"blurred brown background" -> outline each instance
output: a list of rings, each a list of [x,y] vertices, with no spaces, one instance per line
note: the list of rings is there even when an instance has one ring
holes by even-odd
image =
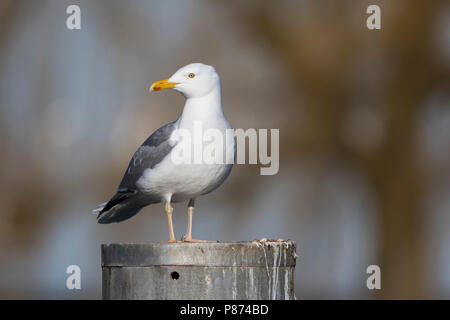
[[[256,238],[289,238],[297,241],[299,256],[295,282],[297,298],[450,298],[450,3],[446,1],[336,1],[330,0],[276,1],[56,1],[0,1],[0,298],[101,298],[100,243],[158,241],[167,239],[166,218],[161,206],[150,206],[128,222],[112,225],[98,225],[89,210],[112,195],[133,152],[151,132],[180,115],[184,99],[175,92],[148,94],[148,85],[171,74],[179,67],[195,61],[214,65],[222,77],[224,111],[234,128],[280,128],[280,172],[275,176],[259,176],[259,166],[236,165],[224,186],[198,201],[193,230],[197,237],[222,240],[252,240]],[[69,264],[78,264],[82,271],[82,290],[68,291],[65,286],[66,269]],[[366,287],[366,268],[373,263],[382,267],[382,290],[370,292]],[[71,4],[81,5],[82,29],[71,31],[66,28],[66,7]],[[382,30],[366,29],[366,7],[371,4],[380,5]],[[179,238],[185,231],[187,217],[185,204],[175,206],[175,229]]]

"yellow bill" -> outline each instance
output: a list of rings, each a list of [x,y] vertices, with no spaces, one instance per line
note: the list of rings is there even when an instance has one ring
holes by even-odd
[[[159,91],[164,89],[173,88],[179,83],[177,82],[169,82],[169,79],[165,79],[154,82],[150,87],[150,91]]]

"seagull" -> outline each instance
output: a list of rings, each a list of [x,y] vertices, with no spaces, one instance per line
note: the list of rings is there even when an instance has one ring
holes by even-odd
[[[174,233],[172,219],[173,208],[170,203],[188,201],[188,219],[187,232],[180,241],[187,242],[214,242],[205,240],[197,240],[192,237],[192,223],[195,201],[198,196],[208,194],[220,186],[230,174],[235,157],[236,149],[236,142],[234,138],[227,139],[227,131],[232,129],[222,110],[220,77],[213,66],[197,63],[192,63],[179,69],[169,78],[154,82],[150,87],[150,91],[159,91],[170,88],[181,93],[186,98],[182,114],[178,119],[163,126],[150,135],[134,154],[116,192],[110,200],[97,206],[92,212],[97,215],[98,223],[103,224],[116,223],[129,219],[135,215],[143,208],[152,204],[163,203],[168,220],[169,236],[168,244],[177,242]],[[224,161],[203,162],[174,161],[175,154],[182,152],[182,146],[191,146],[191,140],[183,140],[187,133],[194,136],[199,125],[204,130],[212,129],[221,134],[222,139],[213,139],[209,144],[224,155]],[[176,134],[181,132],[185,134]]]

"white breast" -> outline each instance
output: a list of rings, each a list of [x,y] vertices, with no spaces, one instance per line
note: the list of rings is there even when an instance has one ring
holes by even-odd
[[[175,162],[170,153],[160,164],[153,168],[146,169],[137,183],[138,188],[145,194],[153,195],[157,195],[163,199],[170,200],[173,202],[183,201],[210,192],[219,186],[225,179],[231,169],[234,158],[234,139],[226,139],[226,134],[231,134],[225,131],[231,128],[225,119],[220,119],[220,121],[209,122],[203,122],[204,130],[211,128],[218,129],[222,134],[223,140],[212,140],[216,142],[215,148],[221,148],[224,156],[222,163],[205,164],[207,163],[183,163]],[[212,146],[213,141],[203,142],[203,150]],[[179,141],[171,152],[178,152],[182,145]],[[193,127],[187,130],[194,130]]]

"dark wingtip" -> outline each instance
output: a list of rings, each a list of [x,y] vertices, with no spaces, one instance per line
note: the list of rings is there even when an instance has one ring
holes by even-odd
[[[108,224],[113,222],[110,215],[108,215],[108,211],[103,211],[99,213],[97,217],[97,222],[100,224]]]

